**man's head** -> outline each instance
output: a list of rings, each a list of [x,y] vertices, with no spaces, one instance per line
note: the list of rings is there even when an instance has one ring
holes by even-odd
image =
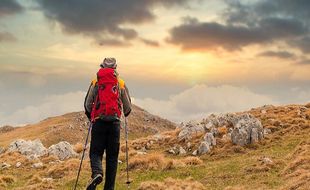
[[[103,62],[99,65],[103,68],[111,68],[116,69],[117,65],[116,63],[116,59],[114,58],[104,58]]]

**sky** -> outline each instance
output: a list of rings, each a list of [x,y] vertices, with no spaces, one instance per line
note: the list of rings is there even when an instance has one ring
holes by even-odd
[[[118,65],[118,71],[129,89],[133,103],[153,113],[176,122],[202,118],[211,113],[222,113],[240,111],[268,104],[278,105],[310,102],[310,20],[310,1],[304,0],[130,0],[123,1],[91,0],[0,0],[0,125],[22,125],[37,122],[45,118],[70,112],[83,110],[83,101],[90,82],[95,76],[104,57],[116,57]]]

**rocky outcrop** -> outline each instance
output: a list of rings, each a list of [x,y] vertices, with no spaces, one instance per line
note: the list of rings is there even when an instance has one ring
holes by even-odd
[[[201,155],[209,152],[216,144],[216,138],[222,138],[224,142],[230,141],[234,144],[242,146],[249,144],[255,143],[261,140],[268,131],[264,130],[262,125],[260,121],[256,118],[250,114],[239,114],[230,113],[226,114],[222,114],[218,115],[212,114],[207,117],[200,122],[196,121],[191,121],[180,126],[181,130],[178,135],[178,140],[183,141],[181,140],[189,141],[193,138],[195,134],[200,133],[204,133],[204,137],[202,138],[197,151],[194,152]]]
[[[197,153],[201,155],[204,154],[208,153],[211,149],[209,144],[207,142],[203,141],[204,142],[201,142],[198,148],[198,152]]]
[[[77,157],[78,154],[74,151],[72,145],[69,143],[65,141],[62,141],[57,144],[53,145],[48,148],[48,154],[51,155],[57,156],[60,160],[69,159],[67,158]]]
[[[250,116],[246,119],[242,119],[237,122],[231,134],[231,139],[233,143],[238,145],[243,146],[248,144],[252,144],[257,142],[263,138],[264,136],[264,132],[263,127],[260,121],[252,116],[253,117]]]
[[[17,139],[19,140],[14,141],[10,144],[8,148],[8,152],[12,152],[16,151],[20,153],[29,157],[34,157],[36,158],[47,154],[47,150],[39,139],[32,141],[31,140],[27,141],[22,139]]]
[[[181,124],[180,128],[182,129],[179,134],[178,137],[178,139],[182,141],[182,140],[186,140],[186,141],[191,139],[193,137],[191,136],[200,132],[205,132],[205,130],[204,126],[203,126],[199,123],[195,121],[191,121],[187,123],[184,125],[185,124]]]

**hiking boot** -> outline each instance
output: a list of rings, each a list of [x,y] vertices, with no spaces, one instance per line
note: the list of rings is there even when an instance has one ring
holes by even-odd
[[[86,189],[87,190],[96,190],[96,186],[100,184],[102,182],[103,178],[101,174],[97,174],[97,176],[96,174],[94,178],[92,178],[92,179],[89,183]]]

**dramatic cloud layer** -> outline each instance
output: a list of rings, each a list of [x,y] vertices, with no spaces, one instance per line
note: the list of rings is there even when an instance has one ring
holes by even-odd
[[[265,95],[257,94],[253,92],[246,88],[225,85],[216,87],[211,87],[204,85],[197,85],[169,98],[168,100],[158,100],[149,98],[143,99],[135,99],[134,103],[141,106],[152,113],[154,113],[166,118],[176,121],[182,121],[191,119],[195,119],[203,117],[211,113],[222,113],[238,111],[243,111],[254,107],[261,106],[265,104],[274,104],[278,103],[271,98]]]
[[[284,59],[290,59],[295,57],[296,56],[292,53],[287,51],[266,51],[264,52],[263,52],[257,55],[260,55],[258,56],[269,57],[274,57]]]
[[[21,5],[15,0],[1,0],[0,3],[0,18],[4,16],[11,15],[22,11],[23,9]]]
[[[131,28],[122,26],[122,25],[130,23],[131,24],[140,24],[154,20],[155,16],[152,11],[154,7],[159,6],[171,7],[172,6],[184,5],[187,0],[168,0],[170,1],[162,0],[128,0],[124,1],[120,0],[107,1],[97,0],[88,1],[82,0],[52,0],[54,1],[37,0],[46,17],[50,20],[59,23],[66,32],[77,34],[81,34],[95,38],[101,45],[109,44],[116,45],[123,45],[120,40],[129,40],[137,37],[138,35],[137,31]]]
[[[310,22],[304,18],[308,18],[310,14],[310,2],[303,0],[276,0],[272,1],[266,0],[254,2],[250,2],[246,4],[237,0],[232,1],[227,1],[227,8],[222,15],[223,22],[208,22],[200,21],[195,18],[186,18],[181,25],[173,27],[170,31],[170,36],[167,41],[180,46],[185,50],[206,50],[222,48],[230,51],[239,50],[247,46],[255,44],[263,45],[270,44],[281,41],[292,47],[296,47],[306,53],[309,53],[310,47],[309,32]]]
[[[19,13],[23,11],[23,7],[15,0],[1,0],[0,3],[0,19],[7,16],[12,15]],[[0,31],[0,43],[5,42],[9,42],[16,41],[16,37],[12,34],[8,32],[4,31]]]

